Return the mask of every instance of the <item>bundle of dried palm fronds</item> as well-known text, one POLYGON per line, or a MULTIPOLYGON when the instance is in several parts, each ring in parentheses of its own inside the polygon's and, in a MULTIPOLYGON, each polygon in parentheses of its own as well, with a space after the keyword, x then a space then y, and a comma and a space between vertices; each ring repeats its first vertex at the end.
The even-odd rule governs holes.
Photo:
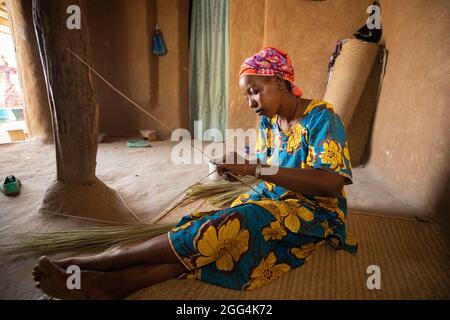
POLYGON ((96 249, 105 248, 115 244, 140 240, 149 239, 169 231, 176 225, 175 223, 165 224, 147 224, 141 223, 141 224, 93 228, 81 230, 59 231, 42 233, 17 235, 14 243, 5 245, 0 245, 0 255, 11 255, 32 254, 36 253, 43 254, 48 254, 67 251, 73 251, 83 249, 96 249))
POLYGON ((251 176, 246 176, 241 178, 242 182, 231 182, 224 180, 206 184, 198 183, 191 186, 186 192, 186 196, 181 205, 186 205, 186 204, 200 199, 204 199, 214 206, 220 207, 230 205, 240 194, 249 192, 251 188, 262 181, 251 176))
MULTIPOLYGON (((174 223, 164 223, 148 224, 140 223, 141 224, 105 227, 99 227, 81 230, 61 231, 32 234, 28 234, 17 235, 14 243, 5 245, 0 245, 0 255, 45 254, 50 254, 60 252, 73 251, 85 249, 107 248, 109 246, 121 243, 148 239, 167 232, 171 230, 176 224, 174 223)), ((212 183, 204 184, 195 184, 186 191, 186 195, 181 205, 185 205, 189 202, 204 199, 211 203, 212 205, 220 207, 230 204, 236 197, 243 193, 249 192, 253 186, 261 181, 253 177, 241 177, 243 182, 230 182, 224 180, 212 183)))

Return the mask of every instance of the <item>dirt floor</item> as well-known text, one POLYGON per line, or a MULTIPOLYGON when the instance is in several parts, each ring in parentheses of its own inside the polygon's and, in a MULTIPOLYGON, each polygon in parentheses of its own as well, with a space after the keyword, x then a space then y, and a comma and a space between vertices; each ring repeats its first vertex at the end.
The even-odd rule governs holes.
MULTIPOLYGON (((140 219, 148 222, 167 206, 182 190, 208 175, 208 164, 186 165, 171 163, 171 149, 177 142, 161 141, 152 142, 152 148, 127 148, 125 139, 110 139, 99 145, 97 160, 97 176, 109 186, 119 191, 128 205, 140 219)), ((21 194, 15 197, 7 197, 0 193, 0 244, 11 243, 15 234, 79 228, 99 225, 92 222, 82 221, 38 212, 43 195, 47 187, 55 177, 55 157, 53 145, 44 145, 33 142, 0 145, 0 176, 3 180, 7 175, 13 174, 22 181, 21 194)), ((427 209, 413 204, 401 195, 395 187, 377 178, 377 174, 368 168, 355 168, 354 173, 354 184, 346 187, 350 210, 401 215, 424 215, 427 209)), ((0 264, 0 299, 38 299, 43 295, 34 286, 31 275, 32 268, 38 256, 10 259, 1 259, 0 264)))

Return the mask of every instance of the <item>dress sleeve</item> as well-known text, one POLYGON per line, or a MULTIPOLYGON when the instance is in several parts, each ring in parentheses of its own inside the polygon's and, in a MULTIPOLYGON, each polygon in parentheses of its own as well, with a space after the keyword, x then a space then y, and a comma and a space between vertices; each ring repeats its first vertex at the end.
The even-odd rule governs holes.
POLYGON ((345 130, 342 122, 338 115, 334 113, 333 109, 327 108, 323 108, 314 115, 309 122, 308 127, 308 137, 309 143, 308 148, 307 165, 314 168, 328 170, 339 174, 345 178, 345 184, 352 184, 352 170, 345 130))

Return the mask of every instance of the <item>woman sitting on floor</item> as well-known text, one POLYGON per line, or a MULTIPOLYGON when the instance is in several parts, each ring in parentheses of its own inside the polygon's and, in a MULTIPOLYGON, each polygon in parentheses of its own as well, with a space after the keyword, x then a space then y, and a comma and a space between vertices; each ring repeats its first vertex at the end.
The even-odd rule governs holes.
POLYGON ((253 175, 263 180, 252 192, 239 196, 229 208, 217 211, 193 213, 186 216, 169 232, 128 248, 113 248, 97 255, 52 261, 43 256, 32 272, 38 287, 50 296, 65 299, 121 299, 138 290, 172 278, 193 278, 223 287, 241 290, 250 290, 263 287, 289 271, 302 265, 315 250, 327 240, 336 248, 343 248, 354 253, 358 247, 346 234, 345 221, 347 214, 347 205, 343 186, 352 183, 351 163, 343 124, 328 102, 301 98, 302 93, 294 83, 294 72, 288 54, 269 46, 244 61, 240 71, 239 85, 251 108, 261 117, 257 145, 258 164, 220 164, 218 170, 224 176, 229 172, 238 175, 253 175), (81 267, 81 289, 67 289, 66 282, 69 275, 64 271, 70 264, 81 267))

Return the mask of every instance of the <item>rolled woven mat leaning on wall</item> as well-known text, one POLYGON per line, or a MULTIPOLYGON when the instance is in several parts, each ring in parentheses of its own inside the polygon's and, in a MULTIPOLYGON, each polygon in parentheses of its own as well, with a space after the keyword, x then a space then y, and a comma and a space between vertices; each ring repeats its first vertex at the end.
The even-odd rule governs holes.
MULTIPOLYGON (((355 256, 341 250, 337 251, 328 245, 321 247, 304 266, 290 271, 265 287, 252 291, 240 291, 219 287, 193 279, 173 279, 142 290, 131 295, 128 299, 228 300, 263 299, 271 300, 284 299, 411 299, 450 299, 450 258, 444 238, 435 224, 431 222, 423 222, 412 219, 382 216, 373 214, 350 212, 348 222, 349 231, 359 240, 359 254, 355 256), (373 273, 367 274, 367 268, 373 265, 378 266, 380 271, 380 289, 369 289, 367 285, 368 279, 373 273)), ((214 209, 202 199, 182 207, 178 207, 155 218, 158 223, 178 222, 183 215, 192 211, 206 211, 214 209)))
POLYGON ((374 64, 380 47, 374 43, 365 42, 357 39, 347 39, 341 41, 342 47, 339 54, 336 58, 334 65, 330 73, 326 91, 323 100, 330 102, 333 106, 336 112, 341 118, 347 131, 347 136, 352 164, 355 167, 359 165, 369 139, 371 123, 378 98, 378 89, 381 73, 381 69, 379 61, 374 64))

